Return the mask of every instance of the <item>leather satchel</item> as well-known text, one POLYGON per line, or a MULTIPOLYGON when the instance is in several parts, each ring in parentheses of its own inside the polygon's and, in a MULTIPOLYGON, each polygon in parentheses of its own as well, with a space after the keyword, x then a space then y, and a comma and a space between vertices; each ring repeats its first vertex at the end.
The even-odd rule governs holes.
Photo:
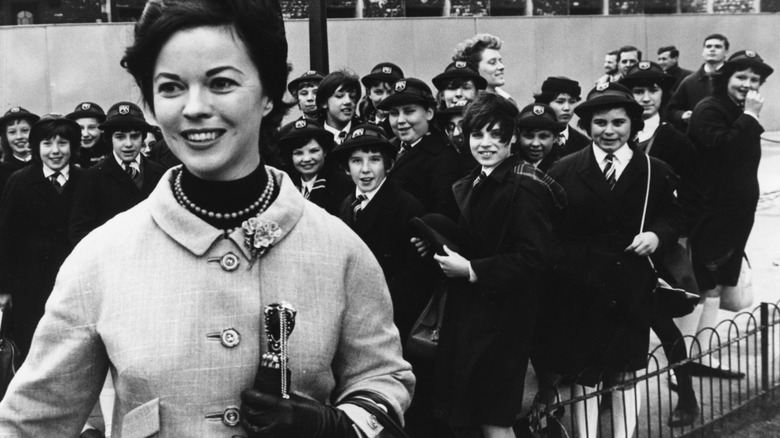
MULTIPOLYGON (((699 301, 699 296, 688 292, 682 289, 672 287, 666 281, 657 276, 657 284, 653 293, 653 309, 656 315, 675 318, 685 316, 692 312, 699 301)), ((646 193, 639 233, 643 232, 645 222, 650 189, 651 173, 651 167, 649 155, 645 155, 647 162, 647 178, 646 193)), ((652 268, 656 270, 652 260, 648 255, 648 260, 652 268)))
POLYGON ((434 290, 433 295, 418 319, 414 324, 406 341, 405 350, 406 354, 410 357, 432 362, 435 357, 435 353, 438 343, 447 295, 447 290, 445 285, 441 285, 434 290))

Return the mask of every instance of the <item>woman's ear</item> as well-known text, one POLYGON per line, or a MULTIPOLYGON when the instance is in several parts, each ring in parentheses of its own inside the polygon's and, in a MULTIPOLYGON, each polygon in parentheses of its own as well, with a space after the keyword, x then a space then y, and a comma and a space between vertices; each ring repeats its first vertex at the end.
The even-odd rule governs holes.
POLYGON ((267 116, 273 109, 274 107, 273 101, 269 98, 267 98, 267 100, 263 108, 263 117, 267 116))

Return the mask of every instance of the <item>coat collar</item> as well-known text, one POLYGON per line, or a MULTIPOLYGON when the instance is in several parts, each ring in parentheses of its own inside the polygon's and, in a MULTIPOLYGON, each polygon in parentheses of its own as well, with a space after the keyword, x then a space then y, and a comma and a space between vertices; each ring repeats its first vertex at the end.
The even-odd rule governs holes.
MULTIPOLYGON (((160 228, 174 240, 186 248, 196 256, 203 256, 218 239, 223 238, 223 231, 215 228, 190 212, 176 201, 172 189, 172 184, 176 174, 180 171, 181 165, 167 171, 162 178, 162 183, 158 184, 148 199, 151 215, 160 228)), ((275 239, 274 246, 283 240, 296 225, 303 215, 305 201, 293 184, 292 180, 284 173, 272 167, 266 166, 279 187, 278 196, 258 218, 262 222, 273 222, 279 225, 282 234, 275 239)), ((231 233, 229 237, 240 250, 247 260, 252 259, 249 251, 244 245, 244 232, 240 228, 231 233)))
MULTIPOLYGON (((477 225, 471 223, 471 210, 470 208, 473 191, 474 182, 476 178, 482 171, 481 166, 477 166, 470 174, 454 183, 452 187, 454 197, 464 218, 471 227, 477 225)), ((490 174, 487 178, 501 183, 505 181, 510 182, 517 176, 511 170, 522 161, 518 156, 512 155, 499 164, 490 174)))
POLYGON ((627 165, 617 182, 613 190, 610 190, 608 185, 594 155, 592 148, 587 148, 587 152, 579 157, 578 167, 580 176, 588 187, 601 198, 601 200, 617 214, 620 214, 621 210, 619 200, 632 185, 637 178, 647 174, 644 153, 631 146, 634 152, 633 156, 627 165))

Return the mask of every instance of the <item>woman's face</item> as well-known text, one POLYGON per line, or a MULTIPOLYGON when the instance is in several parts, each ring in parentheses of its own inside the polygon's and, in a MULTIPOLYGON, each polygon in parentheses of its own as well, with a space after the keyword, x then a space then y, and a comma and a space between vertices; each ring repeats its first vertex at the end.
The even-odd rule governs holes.
POLYGON ((496 123, 489 130, 487 125, 478 130, 472 131, 469 136, 469 142, 471 153, 479 164, 484 167, 494 167, 502 162, 511 155, 511 145, 515 140, 514 135, 508 143, 501 141, 502 134, 500 124, 496 123))
POLYGON ((301 175, 304 180, 308 181, 317 175, 324 165, 325 153, 323 149, 315 139, 311 139, 307 144, 292 151, 292 161, 295 168, 301 175))
POLYGON ((155 116, 173 152, 194 175, 207 180, 233 180, 248 175, 260 164, 259 146, 260 128, 263 117, 272 110, 273 104, 263 88, 258 70, 251 60, 244 44, 230 26, 204 26, 177 32, 163 45, 155 64, 153 82, 155 116))
POLYGON ((603 110, 598 110, 594 112, 590 125, 590 133, 594 142, 599 148, 608 153, 616 151, 621 147, 628 142, 631 132, 631 121, 625 108, 620 107, 603 110))
POLYGON ((639 103, 643 108, 643 119, 648 119, 658 114, 661 104, 663 96, 663 90, 656 84, 652 84, 652 85, 638 86, 632 88, 632 93, 637 103, 639 103))
POLYGON ((728 95, 734 100, 738 102, 745 102, 747 92, 751 90, 758 90, 761 83, 761 76, 752 69, 750 68, 746 68, 748 69, 735 71, 728 80, 727 90, 728 95))
POLYGON ((577 100, 566 93, 560 93, 556 98, 549 103, 549 105, 555 112, 558 122, 564 123, 568 124, 573 116, 573 110, 577 100))
POLYGON ((10 121, 6 126, 5 134, 8 142, 14 154, 15 155, 21 158, 27 158, 30 154, 29 144, 28 140, 31 128, 30 124, 27 120, 21 119, 10 121))
POLYGON ((501 55, 497 50, 488 48, 483 51, 481 60, 479 64, 479 74, 487 80, 488 86, 493 88, 505 85, 504 72, 505 67, 502 61, 501 55))
POLYGON ((540 161, 551 151, 557 137, 552 131, 544 129, 525 129, 520 132, 519 142, 520 148, 524 155, 530 162, 535 163, 540 161))
POLYGON ((421 105, 412 103, 393 107, 389 110, 389 119, 391 127, 400 140, 409 143, 413 143, 419 139, 429 131, 429 124, 434 115, 433 109, 427 109, 421 105))
POLYGON ((452 80, 442 92, 442 97, 447 108, 450 108, 463 101, 470 102, 475 99, 477 91, 475 84, 472 80, 452 80))
POLYGON ((43 140, 40 144, 40 157, 44 165, 55 172, 61 170, 68 165, 71 154, 71 149, 69 140, 63 138, 58 135, 53 138, 43 140))

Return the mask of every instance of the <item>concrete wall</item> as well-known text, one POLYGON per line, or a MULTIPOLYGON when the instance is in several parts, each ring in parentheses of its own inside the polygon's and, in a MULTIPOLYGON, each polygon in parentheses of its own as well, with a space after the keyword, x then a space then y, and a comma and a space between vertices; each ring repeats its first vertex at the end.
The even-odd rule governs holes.
MULTIPOLYGON (((564 75, 580 81, 586 93, 601 74, 604 53, 625 44, 632 44, 644 51, 646 59, 655 60, 657 47, 674 44, 681 50, 681 66, 692 69, 700 66, 702 39, 710 33, 718 32, 730 37, 732 51, 754 49, 771 65, 780 70, 780 47, 777 43, 777 30, 780 25, 780 15, 771 14, 739 15, 599 16, 577 17, 510 17, 329 20, 330 70, 347 67, 364 76, 377 62, 388 60, 400 65, 407 75, 427 80, 441 72, 449 61, 455 44, 479 32, 489 32, 501 37, 505 42, 501 51, 507 66, 507 90, 521 106, 530 102, 532 95, 548 75, 564 75)), ((119 100, 139 100, 139 94, 130 77, 119 65, 123 50, 132 39, 132 24, 88 24, 84 25, 56 25, 0 28, 0 112, 17 104, 35 112, 70 112, 79 101, 92 100, 106 107, 119 100)), ((305 20, 288 21, 287 27, 293 78, 308 69, 308 24, 305 20)), ((766 129, 780 130, 780 88, 778 76, 770 78, 762 89, 767 102, 761 117, 766 129)))

